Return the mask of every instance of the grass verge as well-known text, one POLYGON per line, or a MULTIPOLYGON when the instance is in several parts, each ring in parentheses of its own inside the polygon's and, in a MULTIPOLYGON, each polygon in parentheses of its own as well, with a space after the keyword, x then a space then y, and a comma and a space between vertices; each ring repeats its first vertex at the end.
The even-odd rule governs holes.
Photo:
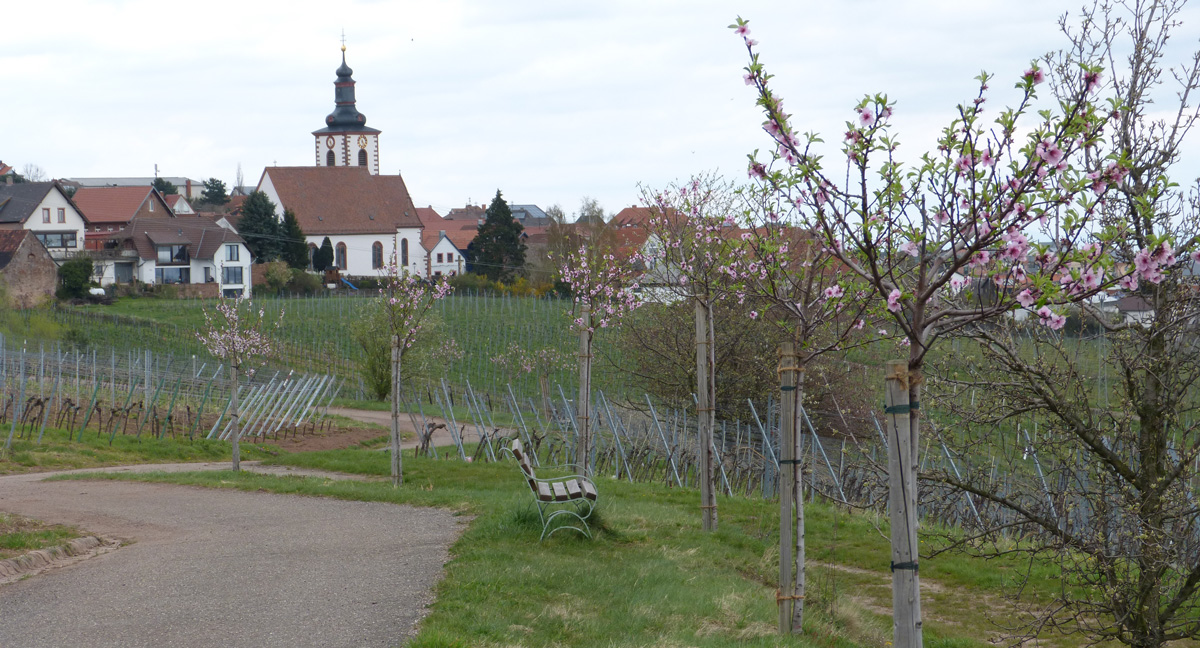
MULTIPOLYGON (((478 464, 405 456, 405 487, 395 490, 385 483, 270 476, 226 472, 102 476, 448 508, 475 517, 455 545, 434 605, 412 645, 421 648, 460 646, 888 646, 891 636, 886 522, 870 515, 854 514, 821 503, 807 506, 809 581, 805 634, 786 638, 777 635, 774 595, 778 566, 778 508, 775 502, 735 498, 720 499, 720 531, 700 532, 696 492, 606 479, 600 481, 601 503, 594 541, 566 531, 538 544, 540 525, 524 484, 512 463, 478 464)), ((988 618, 1006 614, 999 587, 1009 581, 1019 565, 950 556, 922 561, 926 645, 940 648, 984 646, 996 633, 988 618)), ((351 449, 279 456, 269 463, 380 476, 389 472, 385 453, 351 449)), ((1041 574, 1029 589, 1033 593, 1055 587, 1049 574, 1041 574)), ((1068 639, 1049 638, 1042 646, 1080 646, 1068 639)))

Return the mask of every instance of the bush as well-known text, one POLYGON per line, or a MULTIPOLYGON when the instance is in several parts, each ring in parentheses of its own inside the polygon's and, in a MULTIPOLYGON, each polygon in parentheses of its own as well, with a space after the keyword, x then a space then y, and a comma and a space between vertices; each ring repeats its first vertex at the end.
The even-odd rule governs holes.
POLYGON ((283 261, 272 261, 265 264, 264 271, 264 278, 267 286, 273 293, 277 294, 281 292, 284 288, 292 279, 292 273, 287 263, 283 261))
POLYGON ((323 286, 322 277, 318 274, 311 273, 304 270, 292 269, 291 273, 291 277, 286 286, 287 290, 292 293, 310 295, 323 290, 323 286))
POLYGON ((83 298, 88 294, 88 290, 92 284, 93 266, 92 260, 87 257, 76 257, 65 262, 58 268, 58 274, 60 285, 56 293, 59 299, 83 298))

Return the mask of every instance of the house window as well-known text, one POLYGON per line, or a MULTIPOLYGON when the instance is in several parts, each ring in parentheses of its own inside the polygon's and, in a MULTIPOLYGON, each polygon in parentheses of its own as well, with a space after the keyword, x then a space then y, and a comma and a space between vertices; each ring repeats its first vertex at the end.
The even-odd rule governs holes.
POLYGON ((436 258, 437 263, 443 263, 443 254, 439 253, 436 258))
POLYGON ((57 223, 65 223, 65 208, 57 208, 57 223))
POLYGON ((48 249, 74 248, 77 247, 76 232, 37 232, 34 236, 48 249))
POLYGON ((331 150, 327 152, 326 161, 326 166, 335 166, 335 153, 331 150))
POLYGON ((165 268, 156 268, 155 273, 155 277, 156 283, 163 284, 185 284, 190 283, 190 268, 184 267, 169 267, 165 268))
POLYGON ((368 157, 365 149, 360 149, 358 156, 358 166, 367 166, 368 157))
POLYGON ((239 246, 235 244, 236 245, 226 245, 226 261, 239 261, 239 246))
POLYGON ((210 283, 214 281, 212 270, 214 270, 210 267, 206 266, 203 268, 204 274, 204 283, 210 283))
POLYGON ((339 269, 344 270, 347 268, 346 255, 346 245, 343 243, 337 243, 335 250, 335 264, 339 269))
POLYGON ((401 262, 400 264, 402 268, 407 268, 409 263, 409 248, 407 239, 401 239, 401 262))
POLYGON ((224 298, 230 299, 234 299, 242 297, 244 293, 244 289, 235 288, 230 289, 224 289, 222 294, 224 298))
POLYGON ((153 213, 154 209, 154 202, 152 198, 148 200, 148 211, 153 213))
POLYGON ((190 261, 187 251, 186 245, 165 245, 157 247, 157 263, 161 265, 173 265, 188 264, 190 261))
POLYGON ((446 256, 446 262, 453 262, 454 258, 452 257, 454 257, 453 253, 447 253, 446 256))
POLYGON ((372 246, 372 267, 375 269, 379 269, 383 267, 383 250, 381 242, 374 242, 372 246))
POLYGON ((240 266, 227 266, 223 268, 222 275, 222 284, 230 284, 239 285, 243 283, 243 268, 240 266))
POLYGON ((50 208, 42 208, 42 223, 51 223, 51 215, 50 208))

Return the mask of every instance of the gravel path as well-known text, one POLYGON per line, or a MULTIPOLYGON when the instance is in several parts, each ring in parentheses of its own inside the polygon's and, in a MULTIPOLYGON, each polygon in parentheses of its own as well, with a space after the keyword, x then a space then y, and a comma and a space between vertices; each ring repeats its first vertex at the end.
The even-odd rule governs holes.
MULTIPOLYGON (((130 482, 72 481, 42 482, 45 473, 0 477, 0 510, 77 526, 90 533, 129 542, 128 546, 0 588, 0 647, 85 646, 95 647, 252 646, 396 646, 410 638, 428 603, 463 519, 441 510, 373 503, 130 482)), ((195 470, 205 465, 123 467, 115 470, 195 470)), ((228 463, 208 465, 224 469, 228 463)))

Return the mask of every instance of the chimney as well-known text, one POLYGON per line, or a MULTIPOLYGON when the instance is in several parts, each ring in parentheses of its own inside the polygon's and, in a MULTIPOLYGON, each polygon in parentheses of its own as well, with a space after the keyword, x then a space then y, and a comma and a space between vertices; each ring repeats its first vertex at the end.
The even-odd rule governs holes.
POLYGON ((439 241, 441 237, 442 238, 445 238, 446 234, 446 231, 444 230, 439 230, 439 241))

